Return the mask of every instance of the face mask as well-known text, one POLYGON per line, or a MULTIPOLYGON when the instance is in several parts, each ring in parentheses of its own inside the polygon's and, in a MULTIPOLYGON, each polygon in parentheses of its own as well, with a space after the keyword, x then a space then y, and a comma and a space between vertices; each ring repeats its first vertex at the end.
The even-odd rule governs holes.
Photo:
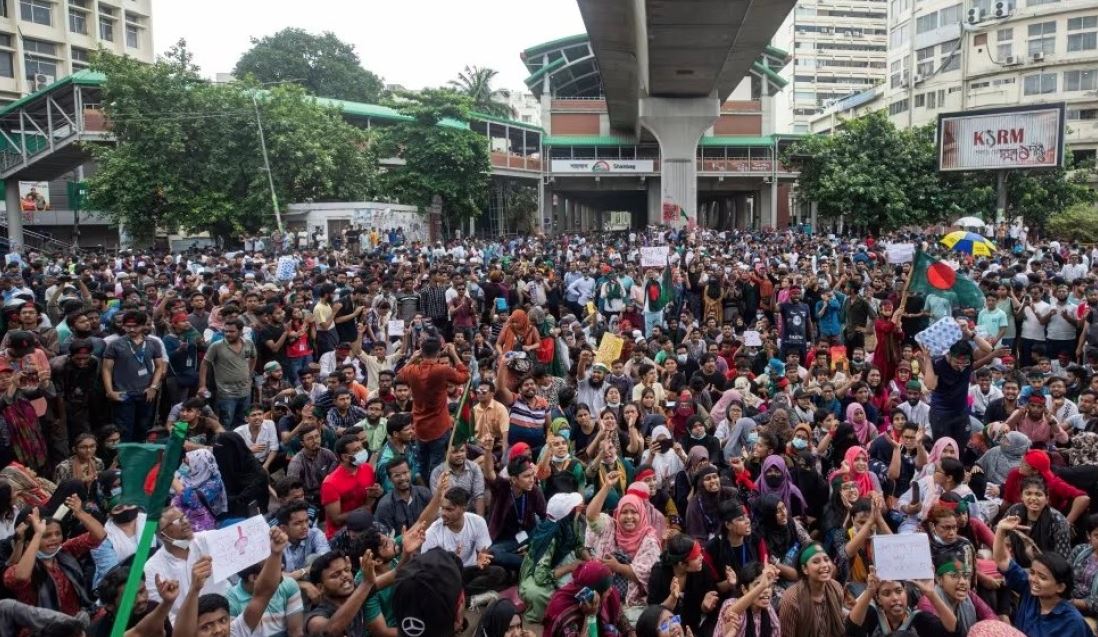
POLYGON ((125 524, 131 522, 137 518, 139 511, 136 507, 131 509, 125 510, 117 514, 112 514, 111 519, 117 524, 125 524))
POLYGON ((177 469, 178 474, 182 477, 186 477, 190 475, 190 469, 189 465, 183 464, 177 469))
POLYGON ((679 364, 686 364, 688 357, 687 355, 678 355, 677 354, 676 359, 679 364))
POLYGON ((753 445, 757 443, 759 439, 759 434, 756 432, 752 432, 747 435, 747 444, 753 445))
POLYGON ((53 558, 60 552, 61 548, 60 546, 52 552, 38 551, 36 555, 38 559, 47 560, 53 558))
POLYGON ((164 542, 182 550, 189 550, 191 544, 191 540, 181 539, 171 539, 165 537, 164 542))
POLYGON ((621 405, 620 401, 618 402, 614 402, 612 403, 608 402, 606 406, 609 408, 616 409, 621 405))
POLYGON ((795 449, 802 450, 808 448, 808 441, 800 438, 794 438, 792 441, 792 445, 795 449))
POLYGON ((781 486, 783 478, 781 475, 766 475, 764 478, 767 485, 771 488, 777 488, 781 486))
POLYGON ((562 463, 568 459, 569 455, 567 453, 562 455, 553 455, 552 458, 553 462, 562 463))
POLYGON ((369 458, 369 451, 364 449, 354 454, 353 459, 353 464, 357 467, 366 464, 369 458))

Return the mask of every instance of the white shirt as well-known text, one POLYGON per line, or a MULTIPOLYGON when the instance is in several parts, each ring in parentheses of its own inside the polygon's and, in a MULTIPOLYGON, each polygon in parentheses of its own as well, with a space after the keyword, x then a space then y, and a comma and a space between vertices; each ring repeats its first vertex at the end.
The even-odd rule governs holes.
POLYGON ((253 455, 262 463, 267 457, 271 453, 279 448, 279 443, 275 423, 271 420, 264 419, 260 426, 260 430, 253 440, 249 425, 245 424, 234 429, 234 432, 240 435, 249 447, 259 444, 265 444, 266 446, 262 452, 253 452, 253 455))
POLYGON ((1024 308, 1023 313, 1023 319, 1021 329, 1021 338, 1032 340, 1043 341, 1046 339, 1045 332, 1045 326, 1041 324, 1037 316, 1039 314, 1043 316, 1048 312, 1050 308, 1049 304, 1043 301, 1037 301, 1031 305, 1024 308))
POLYGON ((441 518, 434 521, 426 532, 425 540, 421 549, 424 552, 435 547, 440 547, 447 551, 454 553, 461 559, 464 566, 470 567, 477 565, 477 552, 489 549, 492 543, 485 520, 475 513, 465 512, 462 530, 456 533, 445 526, 441 518))
MULTIPOLYGON (((187 595, 191 581, 191 574, 197 561, 202 556, 195 550, 190 550, 187 557, 183 559, 176 557, 163 547, 150 557, 145 565, 144 572, 146 580, 146 587, 150 601, 159 602, 161 599, 156 588, 156 574, 163 580, 170 579, 179 582, 179 595, 170 612, 170 621, 174 624, 177 613, 187 595)), ((229 588, 228 581, 213 582, 212 578, 207 580, 202 589, 201 594, 216 594, 225 595, 229 588)), ((207 536, 206 531, 193 534, 192 547, 207 536)))
POLYGON ((1066 301, 1062 304, 1058 304, 1052 306, 1053 314, 1047 325, 1047 338, 1051 340, 1071 340, 1077 338, 1077 328, 1061 315, 1061 311, 1067 310, 1068 314, 1074 316, 1077 310, 1077 306, 1066 301))
POLYGON ((972 385, 969 390, 969 396, 972 401, 971 406, 974 413, 978 415, 983 415, 986 411, 989 404, 993 401, 1003 397, 1001 390, 993 385, 989 386, 989 390, 986 395, 981 391, 979 385, 972 385))

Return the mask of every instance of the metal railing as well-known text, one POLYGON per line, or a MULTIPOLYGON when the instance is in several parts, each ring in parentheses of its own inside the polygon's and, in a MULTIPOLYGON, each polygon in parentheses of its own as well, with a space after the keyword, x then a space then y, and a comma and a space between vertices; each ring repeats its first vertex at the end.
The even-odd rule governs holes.
MULTIPOLYGON (((82 256, 87 252, 72 244, 59 240, 47 235, 23 228, 24 246, 44 253, 50 256, 60 256, 69 255, 82 256)), ((3 231, 5 236, 0 237, 0 246, 10 250, 10 242, 7 236, 8 225, 6 217, 0 215, 0 227, 3 231)))

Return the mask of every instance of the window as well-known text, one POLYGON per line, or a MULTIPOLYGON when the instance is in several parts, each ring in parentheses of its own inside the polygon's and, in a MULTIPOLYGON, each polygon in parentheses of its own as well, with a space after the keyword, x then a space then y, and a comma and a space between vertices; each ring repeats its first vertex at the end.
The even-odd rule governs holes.
MULTIPOLYGON (((4 34, 0 33, 0 76, 4 77, 15 78, 14 67, 14 52, 12 49, 12 36, 9 34, 4 34)), ((4 0, 0 0, 1 5, 4 0)))
POLYGON ((1091 70, 1064 71, 1064 91, 1092 91, 1098 88, 1098 71, 1091 70))
POLYGON ((74 72, 79 69, 89 68, 90 62, 90 54, 88 50, 73 46, 71 49, 71 53, 72 65, 74 72))
POLYGON ((931 75, 934 71, 935 63, 934 56, 935 48, 932 46, 916 50, 917 65, 916 68, 916 73, 920 75, 927 76, 931 75))
POLYGON ((895 47, 900 47, 907 43, 908 39, 908 31, 906 25, 902 25, 892 29, 890 33, 890 46, 895 47))
POLYGON ((1067 120, 1098 120, 1098 109, 1067 109, 1066 116, 1067 120))
POLYGON ((958 4, 942 9, 939 16, 939 25, 943 27, 951 25, 958 24, 962 21, 963 4, 959 3, 958 4))
POLYGON ((927 108, 931 110, 936 109, 937 104, 935 92, 931 91, 926 94, 926 98, 927 108))
POLYGON ((8 13, 7 4, 8 0, 0 0, 0 17, 8 17, 8 13))
POLYGON ((57 46, 49 42, 24 38, 23 43, 26 75, 29 80, 34 81, 36 75, 41 74, 56 78, 58 74, 56 54, 57 46))
POLYGON ((20 0, 20 16, 22 20, 44 25, 51 25, 52 3, 47 0, 20 0))
POLYGON ((1098 151, 1094 149, 1081 149, 1071 151, 1074 165, 1078 167, 1085 164, 1088 165, 1093 166, 1098 155, 1098 151))
POLYGON ((1067 48, 1068 52, 1089 51, 1098 49, 1098 16, 1085 16, 1067 20, 1068 42, 1067 48))
POLYGON ((1039 73, 1024 77, 1023 95, 1034 95, 1054 93, 1057 89, 1057 73, 1039 73))
POLYGON ((1027 6, 1036 6, 1055 3, 1060 1, 1058 0, 1027 0, 1027 6))
POLYGON ((937 29, 938 25, 938 13, 934 12, 917 18, 916 23, 916 32, 920 34, 937 29))
POLYGON ((1001 63, 1005 61, 1007 57, 1013 56, 1013 28, 1004 28, 996 31, 996 60, 1001 63))
POLYGON ((942 43, 939 47, 939 51, 941 56, 941 62, 940 66, 941 72, 946 72, 959 70, 960 66, 959 39, 942 43))
POLYGON ((909 107, 907 98, 892 103, 889 107, 889 115, 896 115, 907 111, 909 107))
POLYGON ((917 108, 925 106, 925 94, 920 94, 915 96, 914 101, 914 106, 917 108))
POLYGON ((99 27, 100 39, 113 42, 114 40, 114 23, 113 19, 101 15, 99 19, 99 27))
POLYGON ((88 33, 87 24, 87 14, 83 11, 77 8, 69 6, 69 28, 70 32, 86 35, 88 33))
POLYGON ((1041 53, 1049 55, 1055 52, 1056 21, 1050 21, 1048 22, 1039 23, 1029 25, 1028 30, 1028 54, 1032 55, 1036 53, 1041 53))
POLYGON ((139 29, 135 24, 126 23, 125 28, 126 46, 129 48, 140 48, 139 39, 139 29))

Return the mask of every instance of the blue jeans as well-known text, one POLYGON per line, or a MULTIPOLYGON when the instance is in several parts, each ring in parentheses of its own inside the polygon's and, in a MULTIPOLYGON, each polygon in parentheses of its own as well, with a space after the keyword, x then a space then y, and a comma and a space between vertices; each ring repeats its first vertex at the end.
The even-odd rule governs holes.
POLYGON ((449 445, 450 435, 451 429, 447 429, 440 437, 430 441, 418 441, 417 450, 421 475, 426 477, 431 475, 433 469, 445 461, 446 452, 449 445))
POLYGON ((219 398, 216 402, 218 417, 222 426, 227 430, 231 430, 245 423, 245 417, 251 404, 251 396, 246 396, 239 398, 219 398))
POLYGON ((502 567, 511 572, 519 572, 525 555, 518 553, 519 544, 512 538, 495 542, 490 546, 489 550, 492 555, 492 565, 502 567))
POLYGON ((297 385, 299 382, 299 375, 308 368, 312 361, 312 355, 306 356, 288 358, 289 364, 287 371, 286 369, 287 378, 291 385, 297 385))
POLYGON ((146 401, 143 393, 127 395, 124 401, 115 403, 113 412, 115 423, 119 428, 124 442, 144 442, 146 433, 151 425, 156 406, 156 402, 150 403, 146 401))

